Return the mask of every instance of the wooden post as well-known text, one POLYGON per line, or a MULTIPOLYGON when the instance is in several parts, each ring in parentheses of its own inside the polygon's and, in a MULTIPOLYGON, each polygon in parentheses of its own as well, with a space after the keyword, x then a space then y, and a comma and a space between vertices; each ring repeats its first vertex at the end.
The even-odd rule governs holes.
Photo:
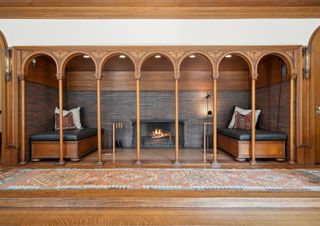
POLYGON ((64 165, 64 139, 63 122, 63 81, 61 77, 59 80, 59 140, 60 154, 59 165, 64 165))
POLYGON ((136 158, 137 156, 136 164, 141 164, 140 155, 140 79, 136 79, 136 158))
POLYGON ((98 157, 97 164, 99 165, 103 165, 102 154, 102 142, 101 125, 101 79, 97 79, 97 122, 98 146, 98 157))
POLYGON ((213 139, 213 159, 212 166, 215 167, 219 166, 217 159, 217 80, 215 77, 213 80, 213 110, 212 125, 213 133, 212 131, 213 139))
POLYGON ((22 98, 21 107, 21 118, 22 122, 21 127, 22 131, 21 132, 21 159, 20 163, 21 165, 25 165, 26 163, 25 154, 26 156, 26 101, 25 86, 26 86, 24 78, 21 81, 21 100, 22 98))
POLYGON ((177 79, 175 79, 175 158, 174 165, 178 165, 180 164, 179 161, 179 80, 177 79))
POLYGON ((251 123, 251 139, 252 137, 251 144, 251 160, 250 164, 253 165, 257 164, 255 157, 255 140, 256 134, 255 121, 256 101, 256 78, 252 76, 251 83, 251 116, 252 114, 251 123))
POLYGON ((294 164, 295 163, 294 148, 295 150, 294 143, 294 93, 295 75, 292 75, 290 81, 290 139, 290 158, 289 162, 290 164, 294 164))

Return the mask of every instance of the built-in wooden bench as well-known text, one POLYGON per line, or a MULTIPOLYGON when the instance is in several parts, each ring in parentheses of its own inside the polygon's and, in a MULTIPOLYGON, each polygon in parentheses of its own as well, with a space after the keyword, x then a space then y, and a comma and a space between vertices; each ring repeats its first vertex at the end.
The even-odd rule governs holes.
MULTIPOLYGON (((85 129, 65 130, 64 133, 64 157, 73 161, 78 161, 84 156, 93 151, 97 149, 97 129, 93 128, 83 128, 85 129)), ((31 136, 31 161, 39 161, 42 159, 46 159, 59 158, 59 131, 47 132, 49 133, 35 134, 31 136)))
MULTIPOLYGON (((235 157, 239 161, 245 161, 246 159, 251 157, 250 153, 251 147, 251 130, 244 130, 224 128, 219 128, 218 130, 217 141, 218 147, 222 149, 235 157)), ((256 130, 255 156, 257 158, 274 158, 280 161, 285 160, 285 145, 287 138, 286 134, 279 133, 275 133, 270 131, 262 130, 256 130)))

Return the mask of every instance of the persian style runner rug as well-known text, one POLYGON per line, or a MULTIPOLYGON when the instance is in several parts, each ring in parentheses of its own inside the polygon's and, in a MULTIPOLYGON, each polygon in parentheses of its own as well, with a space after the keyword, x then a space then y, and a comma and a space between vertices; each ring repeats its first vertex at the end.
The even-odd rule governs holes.
POLYGON ((92 169, 67 169, 16 169, 0 174, 0 190, 69 190, 92 189, 143 189, 166 190, 232 190, 255 191, 320 191, 320 169, 188 169, 161 169, 139 168, 92 169))

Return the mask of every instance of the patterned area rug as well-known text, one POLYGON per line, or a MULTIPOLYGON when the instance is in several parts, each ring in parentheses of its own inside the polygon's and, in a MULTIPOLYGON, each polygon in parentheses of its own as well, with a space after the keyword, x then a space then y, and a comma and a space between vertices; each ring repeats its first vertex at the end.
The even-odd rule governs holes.
POLYGON ((69 190, 92 189, 144 189, 167 190, 233 190, 256 191, 320 191, 320 169, 215 169, 167 169, 133 168, 117 168, 115 169, 16 169, 0 174, 0 190, 69 190))

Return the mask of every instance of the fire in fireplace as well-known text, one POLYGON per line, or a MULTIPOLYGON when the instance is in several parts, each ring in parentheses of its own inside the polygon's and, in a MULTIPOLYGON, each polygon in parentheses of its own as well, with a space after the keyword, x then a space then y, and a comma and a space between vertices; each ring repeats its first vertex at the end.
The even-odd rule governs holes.
MULTIPOLYGON (((173 148, 175 145, 175 120, 141 120, 140 125, 141 148, 173 148)), ((184 121, 179 121, 179 143, 183 148, 184 144, 184 121)), ((133 141, 133 147, 137 146, 136 145, 136 134, 137 133, 133 132, 132 143, 133 141)), ((137 122, 133 121, 132 127, 134 132, 136 130, 136 123, 137 122)))
POLYGON ((166 138, 171 140, 171 136, 170 132, 164 132, 160 129, 156 128, 153 132, 152 130, 151 136, 153 139, 157 139, 166 138))

